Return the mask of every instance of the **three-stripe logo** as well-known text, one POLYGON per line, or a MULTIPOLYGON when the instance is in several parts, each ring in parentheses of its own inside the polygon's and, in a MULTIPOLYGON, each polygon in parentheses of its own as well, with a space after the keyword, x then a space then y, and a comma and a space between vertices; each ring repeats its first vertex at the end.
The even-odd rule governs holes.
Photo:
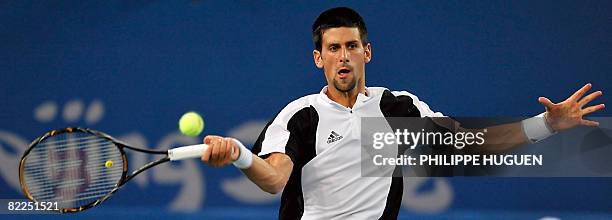
POLYGON ((335 142, 343 138, 344 137, 334 131, 331 131, 331 133, 328 138, 327 141, 328 144, 335 142))

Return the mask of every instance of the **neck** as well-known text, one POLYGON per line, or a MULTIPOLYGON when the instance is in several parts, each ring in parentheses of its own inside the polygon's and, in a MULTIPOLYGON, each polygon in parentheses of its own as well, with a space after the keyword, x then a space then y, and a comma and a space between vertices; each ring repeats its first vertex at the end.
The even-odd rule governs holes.
POLYGON ((352 90, 351 90, 347 92, 343 92, 338 90, 332 85, 328 85, 327 89, 326 94, 329 98, 335 102, 348 108, 353 108, 359 93, 365 94, 366 90, 365 89, 365 85, 359 85, 352 90))

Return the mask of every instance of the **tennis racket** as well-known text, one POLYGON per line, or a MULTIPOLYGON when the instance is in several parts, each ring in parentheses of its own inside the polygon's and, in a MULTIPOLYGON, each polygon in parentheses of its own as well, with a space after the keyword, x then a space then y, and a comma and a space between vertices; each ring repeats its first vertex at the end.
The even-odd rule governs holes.
POLYGON ((132 147, 104 133, 86 128, 76 128, 72 127, 49 131, 32 142, 21 158, 19 169, 20 187, 27 198, 34 202, 50 202, 57 203, 57 211, 65 213, 82 211, 96 206, 106 200, 122 186, 141 172, 162 163, 190 158, 198 158, 208 146, 204 144, 186 146, 163 151, 143 149, 132 147), (151 154, 164 155, 161 159, 151 162, 132 172, 128 175, 128 163, 125 149, 151 154))

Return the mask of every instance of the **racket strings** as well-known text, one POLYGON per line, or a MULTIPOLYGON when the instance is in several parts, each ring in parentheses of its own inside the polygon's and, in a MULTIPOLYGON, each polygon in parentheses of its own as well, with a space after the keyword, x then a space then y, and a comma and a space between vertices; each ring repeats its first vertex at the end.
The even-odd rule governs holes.
POLYGON ((48 139, 43 142, 40 143, 36 146, 55 145, 65 145, 66 142, 70 142, 73 143, 81 141, 82 143, 87 142, 92 140, 99 141, 109 141, 105 139, 97 136, 89 135, 89 136, 77 138, 68 139, 64 139, 53 141, 48 139))
MULTIPOLYGON (((57 181, 53 181, 48 184, 39 184, 41 183, 36 184, 28 185, 29 191, 31 194, 35 194, 43 192, 48 192, 54 188, 64 188, 75 187, 81 185, 85 183, 85 179, 73 179, 75 180, 57 181)), ((97 176, 92 176, 92 178, 110 179, 119 178, 121 177, 121 174, 102 174, 97 176)), ((105 181, 98 181, 90 185, 90 189, 91 188, 97 185, 104 184, 107 182, 105 181)), ((114 181, 113 179, 108 181, 114 181)))
MULTIPOLYGON (((49 174, 50 172, 43 170, 35 172, 28 174, 30 178, 43 178, 50 175, 49 174)), ((90 168, 81 170, 84 171, 87 173, 90 173, 89 177, 93 177, 103 175, 96 172, 94 172, 100 169, 97 167, 92 167, 90 168)), ((52 172, 61 172, 72 171, 72 169, 57 169, 55 170, 50 171, 52 172)), ((76 168, 81 167, 79 166, 73 166, 76 168)), ((103 174, 107 175, 109 174, 104 173, 103 174)))
POLYGON ((120 150, 110 140, 87 133, 74 132, 72 133, 64 133, 45 139, 35 146, 25 158, 23 171, 25 188, 36 201, 49 201, 58 202, 58 208, 78 208, 92 203, 108 194, 116 187, 123 174, 123 157, 120 150))
POLYGON ((65 198, 62 196, 58 196, 54 194, 44 194, 40 195, 40 199, 43 201, 48 200, 61 201, 65 203, 67 200, 75 201, 83 199, 84 196, 96 196, 100 197, 100 192, 105 192, 102 196, 106 195, 109 191, 113 189, 115 187, 112 185, 105 185, 103 186, 91 187, 90 190, 85 192, 79 193, 74 197, 76 198, 65 198))
MULTIPOLYGON (((79 165, 83 163, 83 160, 79 159, 70 161, 60 161, 55 163, 51 163, 43 158, 35 158, 38 160, 34 162, 34 158, 32 158, 33 160, 29 167, 23 168, 30 171, 33 173, 38 170, 58 167, 63 168, 71 168, 71 167, 79 165), (47 166, 38 166, 41 165, 44 164, 47 166)), ((107 153, 111 153, 117 149, 107 148, 109 149, 101 150, 98 155, 93 155, 88 157, 89 160, 99 159, 105 157, 107 157, 107 153)), ((115 145, 105 145, 103 146, 99 146, 102 147, 111 147, 115 145)), ((38 155, 41 156, 43 155, 38 155)))
POLYGON ((46 143, 40 146, 46 146, 53 145, 57 148, 54 150, 58 152, 72 150, 75 148, 82 148, 83 146, 92 145, 98 144, 109 143, 114 146, 114 144, 105 139, 101 139, 99 138, 96 140, 87 140, 79 142, 62 143, 54 144, 50 144, 46 143))

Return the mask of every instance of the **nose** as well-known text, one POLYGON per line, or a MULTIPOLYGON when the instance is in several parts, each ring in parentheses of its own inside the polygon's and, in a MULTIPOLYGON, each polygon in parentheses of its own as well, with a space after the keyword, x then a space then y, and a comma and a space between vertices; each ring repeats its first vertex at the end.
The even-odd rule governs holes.
POLYGON ((347 63, 349 62, 349 58, 347 49, 346 48, 342 48, 344 49, 341 49, 340 60, 341 63, 347 63))

